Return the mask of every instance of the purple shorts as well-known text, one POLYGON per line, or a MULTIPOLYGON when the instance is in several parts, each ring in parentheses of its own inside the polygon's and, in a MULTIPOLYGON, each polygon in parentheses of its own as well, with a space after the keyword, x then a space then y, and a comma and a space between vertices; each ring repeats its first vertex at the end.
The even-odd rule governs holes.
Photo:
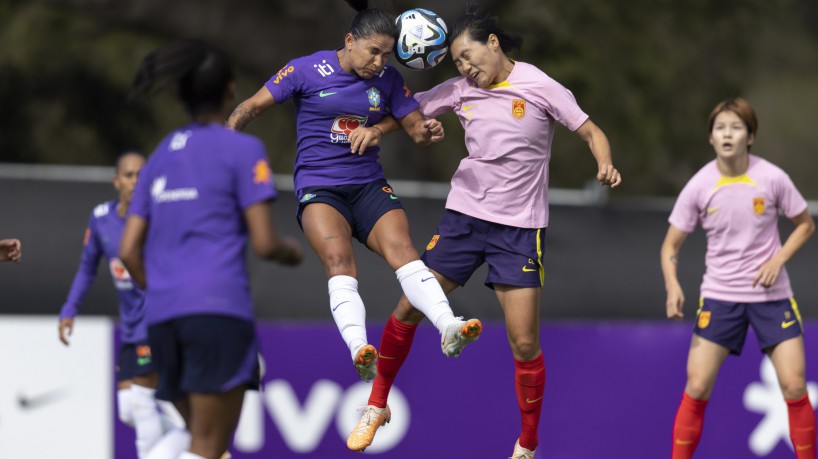
POLYGON ((314 203, 322 203, 329 204, 345 217, 351 228, 353 236, 365 245, 369 234, 379 219, 388 212, 395 209, 403 209, 402 204, 386 180, 380 179, 369 183, 328 186, 317 186, 307 187, 297 192, 298 202, 297 217, 299 225, 303 227, 301 219, 304 208, 308 205, 314 203))
POLYGON ((154 362, 159 375, 156 397, 163 400, 173 401, 181 399, 191 393, 224 393, 244 384, 249 389, 258 390, 260 381, 259 348, 254 322, 227 316, 211 315, 186 316, 149 326, 148 332, 151 348, 154 352, 154 362))
POLYGON ((542 253, 546 229, 519 228, 486 221, 447 209, 422 257, 427 266, 461 286, 465 285, 475 270, 485 262, 488 263, 488 274, 484 284, 491 289, 496 284, 518 287, 542 287, 544 279, 544 271, 542 265, 542 253))
POLYGON ((144 376, 154 371, 152 355, 150 347, 146 341, 141 341, 136 343, 122 343, 119 350, 116 369, 117 381, 125 381, 133 379, 134 376, 144 376))
POLYGON ((801 318, 797 304, 793 298, 766 302, 740 303, 704 298, 701 302, 694 329, 694 333, 707 340, 728 348, 733 355, 740 355, 746 338, 748 326, 752 326, 757 336, 760 349, 764 351, 786 340, 802 335, 801 318))

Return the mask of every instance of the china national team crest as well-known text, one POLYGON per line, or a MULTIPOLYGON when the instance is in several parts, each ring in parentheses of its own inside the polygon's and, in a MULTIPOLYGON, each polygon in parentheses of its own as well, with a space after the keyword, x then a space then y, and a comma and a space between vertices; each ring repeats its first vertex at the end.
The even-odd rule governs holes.
POLYGON ((369 102, 371 106, 369 111, 380 111, 381 97, 380 91, 376 88, 372 87, 367 92, 369 102))
POLYGON ((526 101, 522 99, 512 99, 512 114, 515 118, 520 119, 525 116, 525 109, 526 101))
POLYGON ((434 235, 426 247, 426 250, 432 250, 436 245, 439 239, 439 235, 434 235))
POLYGON ((763 197, 758 197, 760 198, 754 198, 753 201, 753 208, 755 212, 759 215, 762 215, 765 211, 765 201, 763 197))
POLYGON ((704 311, 699 314, 699 315, 697 324, 699 329, 703 329, 707 327, 710 323, 711 315, 711 311, 704 311))

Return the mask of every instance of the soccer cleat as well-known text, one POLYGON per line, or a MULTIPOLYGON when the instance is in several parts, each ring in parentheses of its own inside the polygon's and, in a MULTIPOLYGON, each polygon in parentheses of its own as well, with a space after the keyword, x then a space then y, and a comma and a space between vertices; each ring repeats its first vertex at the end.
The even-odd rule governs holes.
POLYGON ((442 339, 441 346, 443 354, 449 357, 453 356, 457 357, 466 345, 478 339, 482 331, 482 323, 477 319, 471 319, 463 322, 462 317, 457 317, 455 321, 448 325, 442 339))
POLYGON ((378 428, 390 422, 391 418, 391 412, 388 406, 385 408, 378 408, 372 405, 363 408, 363 415, 361 419, 354 428, 347 440, 347 448, 353 451, 364 451, 372 442, 378 428))
POLYGON ((367 344, 358 349, 355 353, 354 365, 359 375, 364 382, 368 382, 377 377, 377 352, 374 346, 367 344))
POLYGON ((533 459, 534 457, 535 451, 531 451, 519 445, 519 438, 515 445, 514 451, 512 455, 509 459, 533 459))

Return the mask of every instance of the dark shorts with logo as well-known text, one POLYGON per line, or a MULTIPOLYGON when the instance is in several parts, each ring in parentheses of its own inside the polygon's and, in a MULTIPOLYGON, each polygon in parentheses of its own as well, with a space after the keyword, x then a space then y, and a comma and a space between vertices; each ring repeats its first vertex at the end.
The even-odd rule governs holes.
POLYGON ((693 332, 706 339, 729 349, 732 354, 740 355, 746 338, 748 326, 752 326, 758 340, 760 349, 764 351, 786 340, 802 335, 801 318, 797 304, 793 298, 766 302, 740 303, 704 298, 701 302, 693 332))
POLYGON ((156 395, 159 399, 171 401, 178 400, 191 393, 223 393, 243 385, 256 391, 260 386, 259 347, 254 322, 226 316, 208 315, 183 317, 149 326, 149 338, 159 379, 156 395))
POLYGON ((117 381, 125 381, 133 379, 134 376, 144 376, 154 371, 154 367, 151 350, 147 340, 134 343, 122 343, 119 349, 116 371, 117 375, 117 381))
POLYGON ((324 203, 330 205, 343 215, 351 227, 353 236, 365 245, 369 234, 379 219, 388 212, 395 209, 404 209, 399 199, 385 179, 380 179, 366 184, 358 184, 306 187, 298 191, 298 203, 297 216, 299 225, 303 228, 302 221, 302 214, 305 207, 313 203, 324 203))
POLYGON ((501 284, 519 287, 542 287, 544 278, 542 259, 546 228, 534 229, 514 227, 486 221, 447 209, 422 257, 427 266, 460 285, 465 285, 475 270, 485 262, 488 263, 488 272, 485 282, 486 287, 493 288, 494 284, 501 284))

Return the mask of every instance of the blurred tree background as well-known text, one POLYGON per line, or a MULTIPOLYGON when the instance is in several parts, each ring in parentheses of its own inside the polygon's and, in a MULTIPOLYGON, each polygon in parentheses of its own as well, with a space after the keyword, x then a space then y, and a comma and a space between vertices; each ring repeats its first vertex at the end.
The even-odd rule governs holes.
MULTIPOLYGON (((818 8, 816 0, 634 0, 626 3, 595 0, 482 0, 481 7, 500 17, 502 26, 525 37, 523 49, 512 57, 537 65, 572 91, 583 108, 607 134, 613 146, 615 162, 626 180, 621 195, 674 195, 696 169, 714 156, 707 141, 706 118, 713 105, 726 97, 743 96, 756 106, 760 121, 759 137, 752 151, 782 166, 809 199, 818 199, 818 182, 808 176, 818 169, 812 155, 818 152, 818 8)), ((119 151, 133 147, 148 152, 170 129, 186 122, 186 115, 168 94, 130 104, 124 99, 140 59, 151 50, 180 36, 202 38, 223 48, 232 56, 238 75, 239 101, 249 96, 290 59, 322 49, 338 48, 354 12, 341 0, 243 0, 239 2, 208 0, 26 0, 5 0, 0 3, 0 162, 9 162, 110 165, 119 151)), ((399 133, 388 137, 381 159, 389 178, 447 181, 465 153, 460 125, 453 115, 444 116, 448 139, 429 148, 418 149, 399 133)), ((265 140, 276 172, 291 173, 295 149, 294 107, 289 103, 263 114, 247 130, 265 140)), ((558 128, 551 168, 552 187, 581 187, 596 171, 586 146, 565 128, 558 128)), ((369 3, 396 13, 415 6, 432 9, 450 23, 464 10, 466 0, 376 0, 369 3)), ((457 74, 449 58, 432 71, 416 72, 398 67, 411 87, 418 92, 457 74)))

